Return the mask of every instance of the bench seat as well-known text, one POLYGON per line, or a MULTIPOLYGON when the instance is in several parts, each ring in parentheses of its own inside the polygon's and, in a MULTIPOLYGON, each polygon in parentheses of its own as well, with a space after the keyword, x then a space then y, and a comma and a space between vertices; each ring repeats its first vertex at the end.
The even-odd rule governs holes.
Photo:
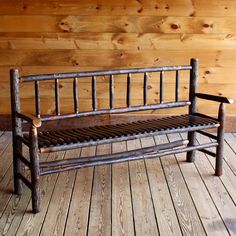
MULTIPOLYGON (((116 141, 123 141, 147 136, 154 135, 166 134, 176 132, 192 131, 205 129, 218 127, 220 124, 216 119, 209 117, 205 117, 198 115, 190 115, 186 115, 170 116, 163 118, 150 119, 146 120, 125 123, 109 125, 93 126, 94 127, 71 129, 59 130, 43 131, 38 133, 39 147, 41 152, 55 151, 66 150, 68 149, 91 145, 95 145, 104 143, 108 143, 116 141)), ((26 144, 29 143, 29 135, 25 133, 24 138, 26 144)))

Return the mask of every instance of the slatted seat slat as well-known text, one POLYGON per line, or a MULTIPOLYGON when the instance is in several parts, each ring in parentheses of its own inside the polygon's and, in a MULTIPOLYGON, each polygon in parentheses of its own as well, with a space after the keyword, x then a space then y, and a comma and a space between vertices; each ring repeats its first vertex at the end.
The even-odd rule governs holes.
MULTIPOLYGON (((61 130, 46 132, 39 132, 39 136, 45 140, 45 142, 39 144, 39 148, 64 145, 68 143, 81 143, 86 142, 89 140, 94 140, 92 141, 108 139, 118 135, 122 137, 122 135, 128 139, 132 138, 132 135, 142 135, 142 133, 163 131, 167 132, 178 128, 186 128, 195 126, 200 129, 204 129, 204 126, 208 126, 215 127, 219 126, 219 122, 214 120, 197 116, 191 115, 181 115, 179 116, 174 116, 156 119, 147 120, 128 123, 105 126, 97 126, 86 128, 81 128, 70 130, 61 130), (73 133, 73 138, 68 137, 65 133, 73 133)), ((25 135, 24 138, 29 139, 29 135, 25 135)))

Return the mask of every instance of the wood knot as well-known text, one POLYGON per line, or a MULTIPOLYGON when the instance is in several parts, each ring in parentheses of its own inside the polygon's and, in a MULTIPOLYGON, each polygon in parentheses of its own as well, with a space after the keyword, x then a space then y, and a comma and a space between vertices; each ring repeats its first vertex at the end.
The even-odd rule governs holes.
POLYGON ((142 7, 136 11, 139 13, 141 13, 143 11, 143 7, 142 7))
POLYGON ((70 17, 67 17, 63 19, 59 22, 59 25, 58 25, 60 29, 64 32, 73 32, 74 29, 76 29, 78 23, 77 18, 73 16, 68 16, 70 17))
POLYGON ((211 73, 208 69, 207 71, 206 69, 205 74, 210 74, 211 73))
POLYGON ((22 7, 23 10, 26 10, 27 8, 26 4, 25 6, 24 4, 22 7))
POLYGON ((202 27, 207 28, 213 28, 213 24, 210 24, 210 25, 206 23, 202 25, 204 26, 202 27))
POLYGON ((171 28, 175 30, 179 28, 180 27, 176 24, 171 24, 171 28))
POLYGON ((74 59, 71 60, 73 66, 78 66, 80 64, 74 59))

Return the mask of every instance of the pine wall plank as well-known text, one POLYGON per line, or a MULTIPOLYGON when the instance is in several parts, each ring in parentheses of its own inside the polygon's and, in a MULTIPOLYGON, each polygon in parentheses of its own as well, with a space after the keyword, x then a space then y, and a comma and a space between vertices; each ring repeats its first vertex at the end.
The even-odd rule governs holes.
MULTIPOLYGON (((199 75, 199 90, 203 92, 232 97, 236 100, 236 82, 235 78, 236 70, 236 2, 232 0, 211 0, 207 1, 201 0, 162 0, 157 2, 153 0, 131 1, 88 0, 84 1, 68 0, 55 0, 51 1, 41 0, 32 1, 28 0, 20 0, 16 2, 11 0, 9 1, 0 1, 0 115, 10 114, 9 73, 9 68, 19 68, 21 75, 76 71, 101 70, 119 68, 140 67, 188 64, 191 57, 199 58, 200 62, 199 75)), ((40 93, 46 97, 41 98, 42 111, 51 115, 55 110, 54 105, 54 93, 49 91, 54 86, 48 82, 40 86, 40 93)), ((72 108, 72 88, 69 80, 60 84, 60 88, 62 111, 69 112, 72 108)), ((81 79, 79 91, 81 106, 81 110, 87 110, 91 105, 90 97, 91 88, 89 79, 81 79)), ((29 85, 22 85, 22 110, 29 112, 34 112, 33 86, 29 85)), ((133 79, 132 96, 134 105, 140 104, 142 100, 142 77, 135 75, 133 79)), ((101 88, 108 88, 108 78, 100 78, 97 85, 102 91, 98 93, 99 108, 108 107, 108 92, 101 88)), ((117 78, 115 86, 115 106, 121 106, 125 104, 124 79, 117 78)), ((158 75, 150 75, 149 102, 158 102, 158 75)), ((165 83, 167 87, 165 91, 165 99, 170 100, 174 97, 174 74, 166 74, 165 83)), ((199 100, 199 111, 217 115, 217 105, 199 100)), ((182 72, 180 90, 182 99, 188 98, 188 72, 182 72)), ((157 114, 174 114, 185 111, 184 109, 161 110, 157 114)), ((228 114, 232 115, 236 114, 236 105, 228 106, 228 114)))

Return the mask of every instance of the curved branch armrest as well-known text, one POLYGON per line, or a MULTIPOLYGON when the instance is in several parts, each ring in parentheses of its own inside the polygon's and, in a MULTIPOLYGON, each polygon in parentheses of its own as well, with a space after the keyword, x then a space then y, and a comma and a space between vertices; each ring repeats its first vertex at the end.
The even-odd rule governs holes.
POLYGON ((199 98, 208 100, 217 102, 224 103, 233 104, 234 102, 235 101, 231 98, 224 97, 220 96, 212 95, 201 93, 196 93, 195 96, 199 98))
POLYGON ((17 111, 16 115, 17 117, 27 121, 32 125, 38 128, 39 127, 42 125, 41 119, 37 117, 34 115, 29 114, 25 114, 19 113, 17 111))

